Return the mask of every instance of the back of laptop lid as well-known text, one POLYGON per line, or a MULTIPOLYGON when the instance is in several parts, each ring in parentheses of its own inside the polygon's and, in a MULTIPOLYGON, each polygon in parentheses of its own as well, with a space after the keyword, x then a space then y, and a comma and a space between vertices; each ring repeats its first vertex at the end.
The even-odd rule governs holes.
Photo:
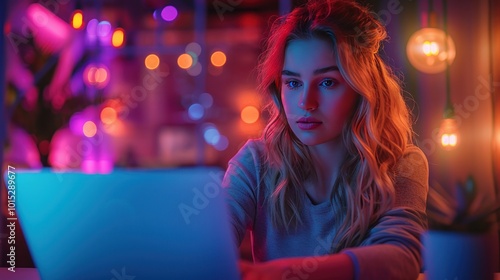
POLYGON ((223 170, 205 167, 162 170, 139 170, 131 171, 117 170, 110 174, 56 173, 47 170, 40 172, 17 172, 17 213, 31 253, 42 279, 234 279, 238 279, 237 252, 227 217, 221 185, 223 170))

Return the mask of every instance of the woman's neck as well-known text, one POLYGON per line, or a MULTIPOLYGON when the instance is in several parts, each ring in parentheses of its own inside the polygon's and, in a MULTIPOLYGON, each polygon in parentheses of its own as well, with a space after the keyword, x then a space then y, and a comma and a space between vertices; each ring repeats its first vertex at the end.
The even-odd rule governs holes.
POLYGON ((341 143, 332 143, 331 142, 313 146, 309 146, 309 148, 317 176, 317 178, 311 181, 311 185, 306 189, 309 195, 314 201, 318 203, 327 199, 330 198, 334 183, 337 178, 341 164, 346 152, 345 146, 341 143))

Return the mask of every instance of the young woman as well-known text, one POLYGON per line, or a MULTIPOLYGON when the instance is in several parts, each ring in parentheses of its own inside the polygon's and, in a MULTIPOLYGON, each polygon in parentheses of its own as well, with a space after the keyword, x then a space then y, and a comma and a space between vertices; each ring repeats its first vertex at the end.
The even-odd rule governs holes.
POLYGON ((419 237, 426 227, 425 205, 428 188, 428 164, 421 150, 412 144, 411 119, 397 80, 378 55, 381 42, 387 36, 384 27, 371 12, 353 1, 312 0, 274 22, 260 66, 260 90, 270 97, 270 120, 261 138, 248 141, 229 163, 223 183, 227 195, 236 241, 240 244, 246 231, 250 229, 254 263, 241 263, 243 279, 416 279, 421 268, 421 244, 419 237))

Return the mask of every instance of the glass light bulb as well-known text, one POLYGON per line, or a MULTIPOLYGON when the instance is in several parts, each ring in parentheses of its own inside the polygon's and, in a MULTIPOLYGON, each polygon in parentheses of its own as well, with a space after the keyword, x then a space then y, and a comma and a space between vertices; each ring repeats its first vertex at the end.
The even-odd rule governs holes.
POLYGON ((451 150, 455 148, 458 144, 459 137, 458 132, 458 126, 455 118, 447 118, 442 120, 440 127, 439 134, 438 134, 441 142, 441 146, 446 150, 451 150))
POLYGON ((454 42, 449 35, 445 41, 446 37, 444 31, 436 28, 423 28, 413 34, 408 41, 406 50, 409 61, 419 71, 427 73, 438 73, 444 71, 447 65, 451 65, 454 59, 456 54, 454 42))

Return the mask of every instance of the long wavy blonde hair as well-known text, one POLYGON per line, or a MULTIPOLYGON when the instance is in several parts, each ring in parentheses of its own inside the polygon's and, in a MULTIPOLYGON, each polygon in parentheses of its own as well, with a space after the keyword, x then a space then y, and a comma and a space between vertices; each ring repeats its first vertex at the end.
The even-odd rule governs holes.
POLYGON ((345 80, 360 96, 350 119, 343 128, 343 141, 347 149, 347 154, 342 163, 332 196, 332 204, 339 210, 337 219, 341 220, 341 226, 334 236, 331 252, 337 252, 348 247, 358 246, 366 236, 371 227, 386 211, 392 207, 395 199, 393 168, 398 159, 403 155, 406 146, 411 143, 413 134, 410 113, 402 96, 402 92, 397 78, 381 59, 378 53, 381 43, 387 35, 384 27, 369 10, 353 1, 311 0, 306 4, 296 8, 289 14, 276 19, 272 25, 265 49, 261 57, 259 71, 259 90, 271 99, 268 108, 270 112, 270 120, 262 136, 266 145, 266 160, 269 164, 265 178, 269 187, 268 205, 274 225, 279 228, 288 230, 302 223, 300 211, 304 198, 303 182, 316 174, 308 147, 297 139, 288 125, 280 96, 281 88, 281 73, 284 61, 285 50, 290 41, 300 39, 321 38, 333 42, 335 56, 340 72, 345 80))

